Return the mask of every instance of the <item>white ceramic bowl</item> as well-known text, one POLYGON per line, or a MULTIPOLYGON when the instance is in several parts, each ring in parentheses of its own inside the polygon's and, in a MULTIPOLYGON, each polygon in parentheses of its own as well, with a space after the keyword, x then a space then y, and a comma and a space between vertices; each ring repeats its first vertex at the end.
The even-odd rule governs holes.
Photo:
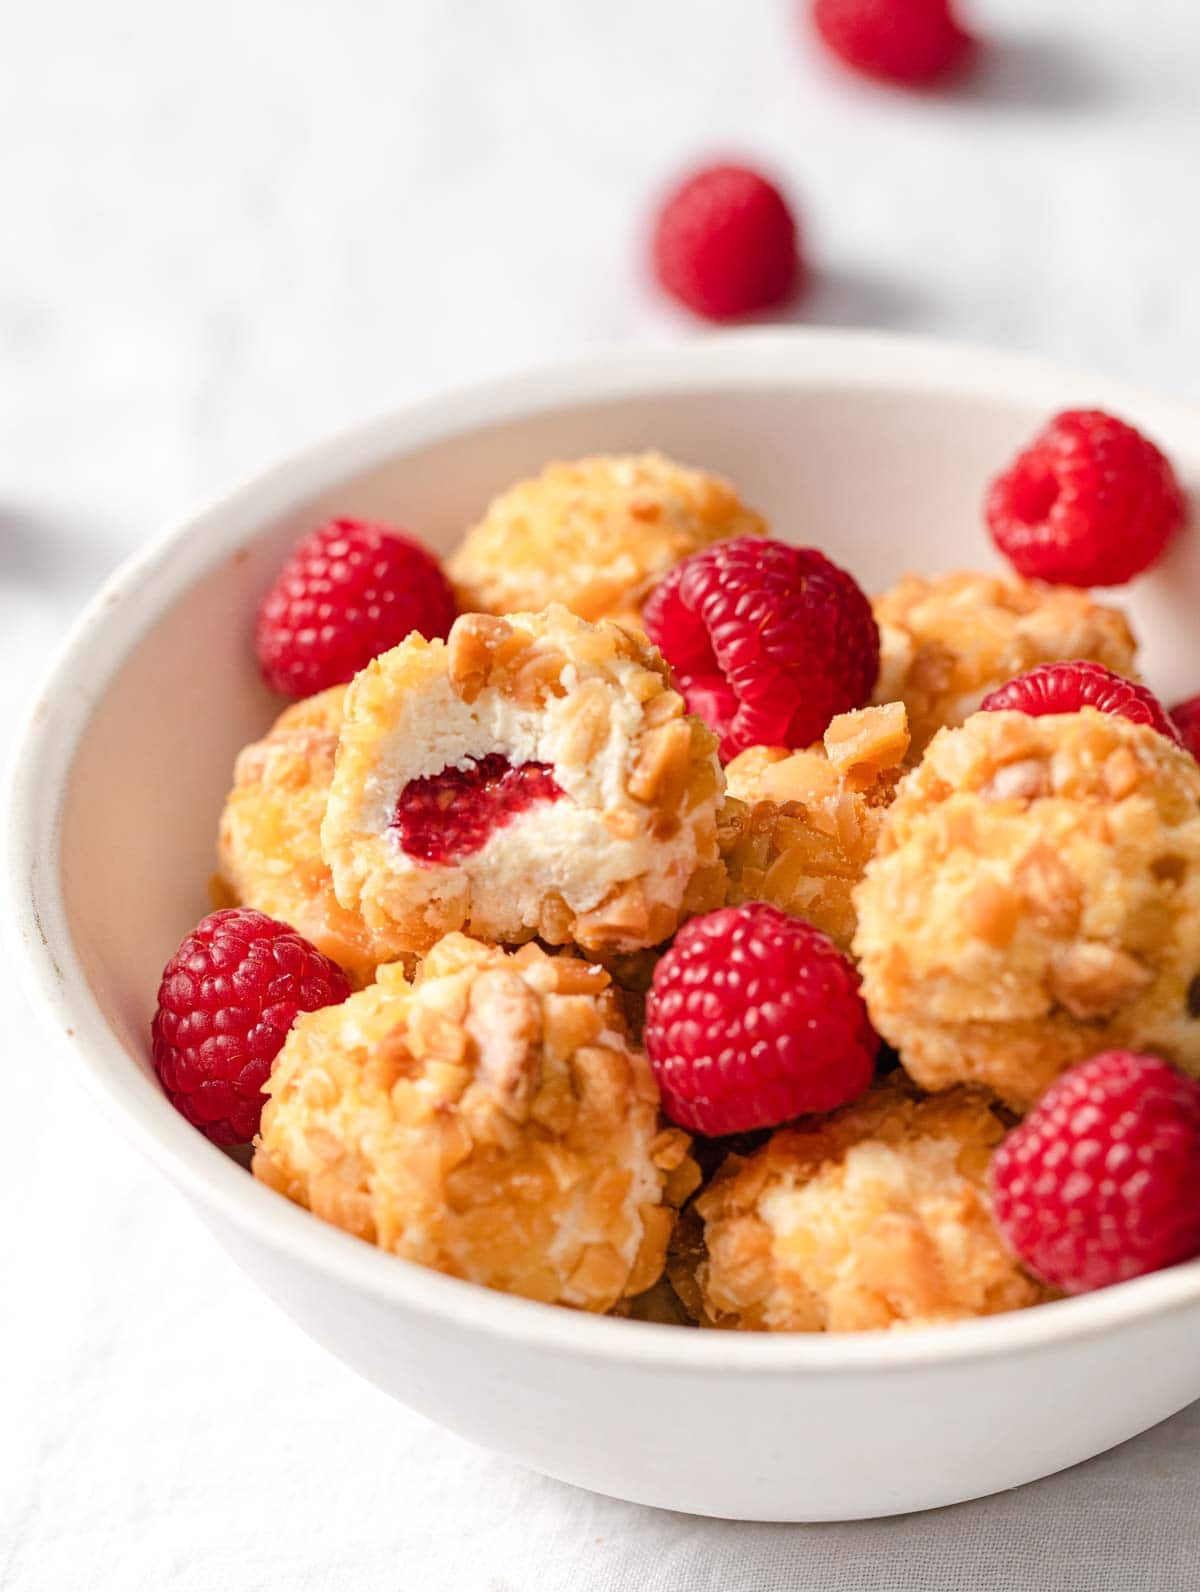
MULTIPOLYGON (((711 1515, 780 1520, 851 1518, 927 1508, 1007 1488, 1091 1456, 1158 1422, 1200 1395, 1200 1264, 1014 1316, 890 1335, 782 1336, 701 1332, 588 1317, 491 1293, 382 1254, 286 1203, 192 1130, 159 1093, 148 1062, 147 1032, 160 965, 205 908, 216 820, 236 749, 265 729, 276 707, 257 681, 249 640, 253 605, 290 542, 332 511, 396 520, 445 550, 496 489, 556 457, 649 447, 728 473, 780 534, 823 547, 875 589, 905 571, 991 563, 979 511, 984 481, 1056 406, 1101 403, 1145 425, 1195 485, 1200 479, 1200 414, 1144 395, 1004 356, 866 335, 769 332, 609 357, 489 385, 408 409, 307 451, 211 505, 120 571, 87 610, 46 683, 17 749, 10 793, 9 892, 30 992, 90 1086, 128 1134, 179 1187, 245 1270, 318 1340, 385 1390, 466 1436, 547 1473, 614 1496, 711 1515)), ((1193 536, 1129 596, 1151 680, 1167 694, 1200 688, 1194 612, 1200 589, 1200 538, 1193 536)))

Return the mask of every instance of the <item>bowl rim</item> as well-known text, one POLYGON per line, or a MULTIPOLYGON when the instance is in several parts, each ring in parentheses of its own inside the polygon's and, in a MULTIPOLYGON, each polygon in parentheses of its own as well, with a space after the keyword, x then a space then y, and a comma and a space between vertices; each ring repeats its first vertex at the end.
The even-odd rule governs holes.
POLYGON ((121 565, 86 606, 59 648, 13 742, 4 788, 6 918, 22 983, 33 1007, 76 1065, 85 1087, 137 1147, 193 1201, 267 1248, 364 1293, 433 1320, 582 1359, 692 1374, 705 1369, 745 1375, 888 1371, 903 1366, 953 1365, 1092 1337, 1155 1316, 1200 1306, 1200 1260, 1089 1295, 1015 1313, 893 1333, 763 1334, 694 1331, 565 1311, 492 1291, 401 1259, 327 1225, 264 1186, 185 1123, 109 1029, 87 985, 69 933, 58 865, 57 827, 79 741, 110 680, 161 612, 272 518, 356 472, 484 425, 528 418, 564 405, 707 391, 828 386, 865 391, 914 390, 932 395, 1009 398, 1048 409, 1086 402, 1112 407, 1159 431, 1197 430, 1200 412, 1187 404, 1026 356, 931 339, 872 332, 767 328, 599 353, 469 385, 407 404, 299 450, 210 499, 121 565))

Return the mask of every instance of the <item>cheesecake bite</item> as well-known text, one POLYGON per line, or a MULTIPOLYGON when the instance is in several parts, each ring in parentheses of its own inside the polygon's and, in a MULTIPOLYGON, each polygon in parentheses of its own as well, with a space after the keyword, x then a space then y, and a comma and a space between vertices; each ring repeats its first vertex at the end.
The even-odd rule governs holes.
POLYGON ((660 1123, 657 1090, 643 1055, 629 1039, 605 970, 567 954, 552 956, 533 944, 511 954, 455 933, 430 950, 413 985, 396 965, 381 967, 375 984, 336 1007, 298 1019, 273 1068, 252 1168, 259 1180, 348 1232, 419 1264, 517 1295, 598 1312, 645 1293, 660 1277, 677 1206, 699 1182, 686 1133, 660 1123))
POLYGON ((859 1331, 945 1322, 1021 1308, 1045 1296, 1007 1249, 994 1223, 986 1185, 988 1163, 1007 1128, 981 1092, 961 1088, 924 1100, 908 1085, 892 1081, 826 1119, 808 1119, 779 1131, 750 1156, 730 1155, 688 1213, 672 1256, 671 1279, 684 1302, 701 1325, 760 1331, 859 1331))
POLYGON ((678 464, 655 452, 632 456, 599 456, 549 465, 538 477, 514 485, 491 502, 482 520, 469 531, 448 565, 463 609, 499 614, 538 610, 557 602, 589 621, 608 618, 640 628, 641 604, 665 573, 683 558, 721 539, 764 533, 763 518, 742 504, 732 486, 718 476, 678 464))
POLYGON ((934 738, 920 766, 901 784, 855 899, 859 923, 854 944, 871 1019, 919 1085, 934 1090, 970 1080, 985 1084, 1017 1109, 1026 1110, 1067 1066, 1105 1049, 1148 1049, 1200 1074, 1200 769, 1189 753, 1150 727, 1086 707, 1075 713, 1031 717, 1019 712, 983 712, 934 738))
POLYGON ((669 686, 666 667, 645 639, 606 621, 593 626, 556 606, 539 615, 460 616, 445 643, 413 637, 360 672, 350 688, 322 836, 339 902, 412 952, 422 952, 444 933, 461 929, 497 943, 515 944, 536 936, 551 944, 575 943, 595 953, 631 953, 666 940, 685 915, 720 903, 725 876, 717 851, 717 811, 723 783, 713 737, 669 686))
POLYGON ((895 703, 840 715, 832 720, 822 743, 796 753, 773 747, 753 747, 738 755, 725 769, 728 799, 721 816, 720 841, 729 879, 727 899, 732 906, 751 900, 767 901, 827 932, 842 951, 849 948, 855 928, 853 893, 873 852, 884 815, 894 795, 909 745, 905 708, 895 703))
POLYGON ((1032 580, 962 571, 931 578, 909 575, 873 602, 880 633, 881 659, 875 702, 903 701, 909 713, 912 759, 917 760, 940 727, 961 725, 988 692, 1039 663, 1067 659, 1091 659, 1125 676, 1135 677, 1136 642, 1122 612, 1094 600, 1087 592, 1032 580))

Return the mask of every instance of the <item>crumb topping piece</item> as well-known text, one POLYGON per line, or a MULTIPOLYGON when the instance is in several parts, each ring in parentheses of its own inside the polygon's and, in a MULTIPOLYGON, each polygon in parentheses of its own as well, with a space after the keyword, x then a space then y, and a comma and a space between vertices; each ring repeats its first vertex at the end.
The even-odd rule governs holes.
POLYGON ((855 928, 853 893, 873 852, 884 815, 894 795, 909 743, 905 707, 897 702, 840 715, 831 721, 823 743, 799 752, 756 746, 739 755, 726 767, 728 798, 721 819, 721 846, 729 876, 729 904, 766 900, 824 930, 843 951, 849 948, 855 928))

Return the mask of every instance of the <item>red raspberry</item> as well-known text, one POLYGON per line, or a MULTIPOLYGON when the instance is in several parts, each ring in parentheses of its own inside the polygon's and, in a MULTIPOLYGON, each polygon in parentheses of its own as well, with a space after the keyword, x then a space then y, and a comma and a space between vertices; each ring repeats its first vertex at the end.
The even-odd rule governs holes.
POLYGON ((768 904, 753 903, 713 912, 687 922, 656 966, 646 1006, 645 1044, 667 1114, 681 1126, 711 1136, 771 1126, 805 1113, 829 1111, 861 1095, 871 1081, 879 1040, 871 1027, 853 966, 819 929, 768 904))
POLYGON ((219 1145, 246 1143, 256 1134, 263 1103, 262 1086, 297 1014, 344 1001, 350 992, 344 972, 286 924, 249 909, 230 909, 209 914, 186 936, 164 969, 151 1031, 154 1067, 170 1100, 188 1120, 219 1145))
POLYGON ((956 21, 949 0, 813 0, 811 8, 814 25, 827 46, 844 62, 861 73, 881 80, 908 86, 925 85, 963 65, 975 49, 975 39, 956 21))
POLYGON ((457 613, 453 591, 437 560, 416 541, 384 526, 334 518, 302 541, 285 563, 259 607, 255 644, 265 680, 283 695, 301 698, 349 680, 376 656, 400 643, 414 630, 429 639, 445 637, 457 613))
POLYGON ((1200 759, 1200 694, 1175 705, 1170 711, 1170 717, 1178 732, 1183 745, 1195 758, 1200 759))
POLYGON ((410 781, 402 790, 391 826, 405 853, 427 863, 449 863, 480 850, 496 830, 505 826, 533 806, 554 801, 564 795, 548 765, 531 761, 515 767, 500 753, 492 753, 472 763, 469 769, 449 767, 437 774, 410 781))
POLYGON ((1076 1066, 1054 1083, 1031 1113, 1007 1137, 993 1157, 990 1174, 997 1221, 1014 1251, 1044 1280, 1069 1293, 1079 1293, 1117 1283, 1200 1255, 1200 1085, 1157 1057, 1110 1050, 1076 1066))
POLYGON ((1022 576, 1081 587, 1122 585, 1156 562, 1185 520, 1185 499, 1169 462, 1154 444, 1128 424, 1098 410, 1061 412, 989 489, 984 512, 995 543, 1022 576))
POLYGON ((1121 677, 1095 661, 1075 660, 1041 664, 986 695, 980 705, 981 711, 1017 711, 1032 717, 1075 713, 1085 706, 1150 727, 1179 744, 1179 732, 1156 697, 1145 687, 1121 677))
POLYGON ((879 670, 879 635, 868 600, 851 576, 818 552, 762 538, 744 537, 715 544, 676 565, 651 595, 642 613, 646 631, 672 667, 673 676, 691 711, 708 721, 722 738, 721 755, 726 761, 751 744, 804 747, 821 737, 833 715, 860 707, 870 698, 879 670))
POLYGON ((714 320, 728 320, 784 304, 798 287, 802 274, 795 221, 780 191, 755 171, 735 165, 720 165, 701 171, 682 184, 663 204, 654 230, 653 247, 655 271, 661 286, 698 314, 714 320))

